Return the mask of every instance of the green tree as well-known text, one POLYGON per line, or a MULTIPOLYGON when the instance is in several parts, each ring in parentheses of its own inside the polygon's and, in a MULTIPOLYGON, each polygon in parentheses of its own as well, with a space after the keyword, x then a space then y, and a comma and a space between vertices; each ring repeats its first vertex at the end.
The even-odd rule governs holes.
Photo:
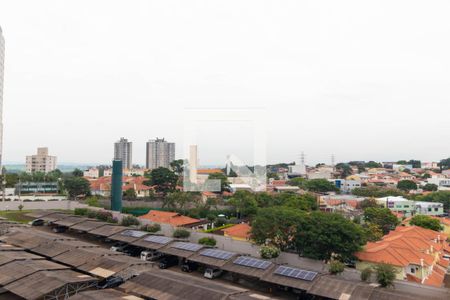
POLYGON ((438 231, 442 230, 442 228, 439 220, 426 215, 416 215, 409 221, 410 225, 413 225, 428 229, 435 230, 433 231, 438 231))
POLYGON ((64 180, 64 186, 67 191, 70 198, 74 198, 77 196, 82 195, 89 196, 90 194, 90 185, 89 181, 82 177, 69 177, 64 180))
POLYGON ((376 265, 374 269, 375 269, 377 281, 382 287, 386 287, 393 286, 394 281, 396 277, 396 270, 392 265, 384 264, 379 264, 377 265, 376 265))
POLYGON ((179 176, 181 176, 183 174, 184 166, 184 161, 183 159, 179 159, 171 162, 170 165, 171 169, 179 176))
POLYGON ((261 258, 266 259, 270 259, 277 258, 280 254, 281 253, 280 249, 274 246, 267 245, 263 245, 260 249, 260 254, 261 258))
POLYGON ((46 177, 47 177, 49 181, 53 182, 57 181, 61 178, 63 177, 63 173, 58 168, 47 173, 46 177))
POLYGON ((421 161, 419 160, 415 160, 411 159, 413 160, 409 160, 408 164, 413 166, 411 167, 413 168, 421 168, 421 161))
POLYGON ((311 179, 313 180, 308 180, 305 184, 305 186, 308 191, 315 192, 323 192, 321 193, 328 192, 336 192, 340 190, 331 182, 325 179, 311 179))
POLYGON ((367 267, 361 271, 361 280, 365 282, 371 281, 370 280, 372 276, 372 272, 373 272, 372 268, 368 267, 367 267))
POLYGON ((274 204, 276 204, 294 208, 307 211, 316 210, 318 209, 317 201, 315 196, 309 193, 301 195, 293 193, 286 192, 284 193, 280 193, 274 196, 274 204))
POLYGON ((364 210, 364 219, 367 223, 371 223, 379 226, 383 232, 383 234, 387 234, 389 231, 394 229, 399 223, 399 221, 395 215, 387 208, 383 208, 369 207, 364 210))
POLYGON ((247 191, 237 191, 233 196, 230 200, 229 198, 228 204, 232 206, 235 210, 238 218, 247 217, 255 215, 257 211, 257 203, 256 198, 254 194, 247 191))
POLYGON ((130 199, 135 199, 137 198, 137 194, 134 188, 129 188, 131 189, 128 189, 123 193, 125 198, 130 199))
POLYGON ((203 245, 210 246, 212 247, 216 245, 216 243, 217 243, 215 239, 211 237, 203 237, 198 240, 198 243, 203 245))
POLYGON ((5 177, 6 185, 5 187, 10 188, 14 188, 15 186, 19 181, 19 174, 13 173, 7 173, 3 176, 5 177))
POLYGON ((417 190, 417 185, 414 181, 410 180, 402 180, 398 182, 397 187, 399 189, 404 191, 417 190))
POLYGON ((436 191, 438 190, 438 186, 435 184, 433 184, 427 183, 423 188, 424 191, 436 191))
POLYGON ((188 238, 190 236, 190 232, 189 231, 185 229, 179 228, 180 229, 176 229, 173 233, 173 237, 178 238, 188 238))
POLYGON ((366 236, 367 240, 371 242, 375 242, 381 240, 383 236, 383 232, 379 225, 371 223, 367 223, 365 227, 366 236))
POLYGON ((302 189, 306 189, 305 187, 305 183, 308 181, 304 178, 300 177, 296 177, 291 179, 287 182, 288 185, 300 187, 298 188, 302 189))
POLYGON ((84 174, 83 171, 77 168, 72 172, 73 177, 74 176, 77 177, 83 177, 84 174))
POLYGON ((282 250, 291 249, 295 249, 295 239, 297 232, 297 228, 301 222, 305 221, 307 217, 307 213, 302 211, 286 207, 269 207, 267 208, 263 208, 258 210, 257 214, 252 223, 252 228, 251 232, 252 238, 256 243, 261 244, 270 243, 282 250))
POLYGON ((222 173, 213 173, 208 176, 209 181, 210 180, 220 180, 220 182, 221 192, 225 191, 229 191, 229 184, 228 179, 226 175, 222 173))
POLYGON ((374 161, 370 161, 366 163, 365 166, 367 168, 381 168, 382 166, 382 164, 380 163, 378 163, 374 161))
POLYGON ((353 171, 350 165, 346 163, 338 163, 335 167, 338 172, 340 173, 340 177, 345 179, 347 177, 353 174, 353 171))
POLYGON ((369 199, 365 199, 358 203, 359 208, 364 210, 365 209, 371 207, 380 207, 380 206, 374 198, 367 198, 369 199))
POLYGON ((353 258, 353 252, 359 251, 366 241, 365 237, 365 233, 361 226, 356 224, 337 213, 327 213, 316 211, 311 213, 305 221, 300 223, 297 229, 296 236, 296 243, 299 254, 311 258, 329 261, 332 257, 343 262, 353 258))
POLYGON ((342 273, 345 269, 345 265, 341 262, 336 260, 332 260, 329 265, 329 272, 334 275, 336 275, 342 273))
POLYGON ((124 226, 139 226, 140 224, 139 220, 135 217, 130 215, 129 216, 125 216, 122 218, 121 225, 124 226))
POLYGON ((439 166, 442 172, 442 170, 450 169, 450 158, 446 158, 448 159, 443 159, 439 162, 439 166))
POLYGON ((178 180, 178 176, 172 171, 168 169, 163 167, 158 167, 160 168, 153 169, 150 174, 150 184, 156 186, 156 191, 166 194, 169 192, 175 191, 178 180))
POLYGON ((175 192, 169 193, 163 200, 163 207, 167 207, 173 209, 177 209, 184 210, 187 206, 195 201, 193 193, 189 192, 186 192, 176 191, 175 192))

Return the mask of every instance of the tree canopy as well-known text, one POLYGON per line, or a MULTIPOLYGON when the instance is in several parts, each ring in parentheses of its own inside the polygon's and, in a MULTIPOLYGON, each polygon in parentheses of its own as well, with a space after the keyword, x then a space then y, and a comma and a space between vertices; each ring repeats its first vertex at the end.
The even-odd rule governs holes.
POLYGON ((429 216, 423 215, 416 215, 409 221, 410 225, 420 226, 420 227, 433 230, 435 231, 439 231, 442 229, 440 223, 440 221, 429 216))
POLYGON ((417 185, 414 181, 410 180, 402 180, 398 182, 397 187, 399 189, 404 191, 417 190, 417 185))
POLYGON ((323 192, 321 193, 328 192, 336 192, 340 190, 331 182, 325 179, 312 179, 305 182, 305 187, 308 191, 315 192, 323 192))
POLYGON ((436 191, 438 190, 438 186, 436 184, 432 184, 428 183, 424 186, 423 185, 423 190, 426 191, 436 191))
POLYGON ((86 195, 86 196, 90 195, 90 185, 89 181, 82 177, 77 177, 71 176, 73 177, 67 177, 64 181, 64 186, 67 191, 70 198, 74 198, 77 196, 82 195, 86 195))
POLYGON ((233 196, 228 202, 235 210, 238 218, 240 218, 252 216, 256 214, 258 206, 257 207, 257 202, 254 194, 250 192, 246 191, 237 191, 233 196))
POLYGON ((163 167, 158 167, 160 168, 153 169, 150 174, 149 184, 157 186, 156 187, 156 191, 166 194, 169 192, 175 191, 178 180, 178 176, 172 171, 168 169, 163 167))
POLYGON ((387 208, 383 208, 369 207, 364 210, 364 220, 369 223, 375 224, 380 227, 383 232, 383 234, 387 234, 390 230, 396 229, 395 228, 399 223, 399 221, 395 215, 387 208))
POLYGON ((227 176, 225 174, 221 173, 217 172, 219 173, 213 173, 208 176, 208 179, 211 180, 220 180, 220 182, 221 192, 230 190, 229 189, 229 184, 227 176))

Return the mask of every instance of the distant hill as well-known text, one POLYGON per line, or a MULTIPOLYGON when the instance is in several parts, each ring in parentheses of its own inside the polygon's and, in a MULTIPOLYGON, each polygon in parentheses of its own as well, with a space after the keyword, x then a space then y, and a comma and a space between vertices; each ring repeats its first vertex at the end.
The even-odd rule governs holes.
MULTIPOLYGON (((96 165, 94 164, 89 165, 85 164, 60 164, 56 167, 64 173, 65 172, 71 172, 77 168, 83 170, 91 166, 96 165)), ((7 163, 3 165, 6 169, 8 173, 15 173, 24 172, 25 170, 25 164, 9 164, 7 163)))

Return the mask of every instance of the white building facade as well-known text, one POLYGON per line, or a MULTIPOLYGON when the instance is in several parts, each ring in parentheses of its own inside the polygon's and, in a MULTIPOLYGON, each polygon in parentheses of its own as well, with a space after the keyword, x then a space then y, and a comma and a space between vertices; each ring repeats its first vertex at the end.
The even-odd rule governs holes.
POLYGON ((57 163, 57 157, 48 155, 48 147, 41 147, 37 149, 37 155, 31 155, 26 157, 26 172, 31 173, 38 172, 42 172, 47 173, 56 169, 57 163))

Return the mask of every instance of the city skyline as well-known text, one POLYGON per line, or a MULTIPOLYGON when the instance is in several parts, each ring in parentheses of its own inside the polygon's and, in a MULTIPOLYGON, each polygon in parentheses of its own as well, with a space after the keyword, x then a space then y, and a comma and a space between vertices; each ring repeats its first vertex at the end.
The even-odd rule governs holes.
MULTIPOLYGON (((4 89, 4 162, 17 162, 38 146, 45 145, 57 153, 60 161, 78 163, 111 163, 111 142, 124 135, 142 146, 149 136, 163 136, 179 145, 175 158, 182 158, 183 132, 183 116, 188 108, 264 108, 267 112, 267 163, 295 161, 301 151, 306 151, 308 164, 328 162, 333 152, 337 161, 362 160, 392 161, 411 158, 434 162, 449 156, 450 146, 446 141, 450 138, 448 118, 440 117, 441 112, 449 111, 450 43, 441 37, 450 33, 445 9, 436 9, 434 5, 424 6, 418 1, 381 2, 373 5, 353 1, 314 3, 289 2, 289 5, 272 7, 255 1, 240 3, 243 9, 237 12, 232 5, 202 6, 195 10, 188 4, 179 1, 180 10, 189 13, 179 15, 169 4, 139 1, 126 5, 97 1, 87 12, 80 3, 63 5, 49 0, 50 6, 29 1, 25 12, 21 4, 6 0, 0 6, 0 22, 7 42, 4 89), (397 15, 402 15, 406 6, 409 11, 400 22, 397 15), (36 131, 50 134, 30 134, 30 128, 36 131), (167 30, 163 33, 154 29, 162 26, 167 30), (120 122, 111 122, 112 117, 120 118, 120 122)), ((246 134, 251 130, 218 126, 204 129, 205 138, 197 143, 202 150, 201 165, 223 164, 230 152, 251 162, 251 141, 246 134)), ((145 164, 145 147, 135 149, 136 164, 145 164)), ((438 7, 449 7, 446 1, 438 1, 438 7)))

